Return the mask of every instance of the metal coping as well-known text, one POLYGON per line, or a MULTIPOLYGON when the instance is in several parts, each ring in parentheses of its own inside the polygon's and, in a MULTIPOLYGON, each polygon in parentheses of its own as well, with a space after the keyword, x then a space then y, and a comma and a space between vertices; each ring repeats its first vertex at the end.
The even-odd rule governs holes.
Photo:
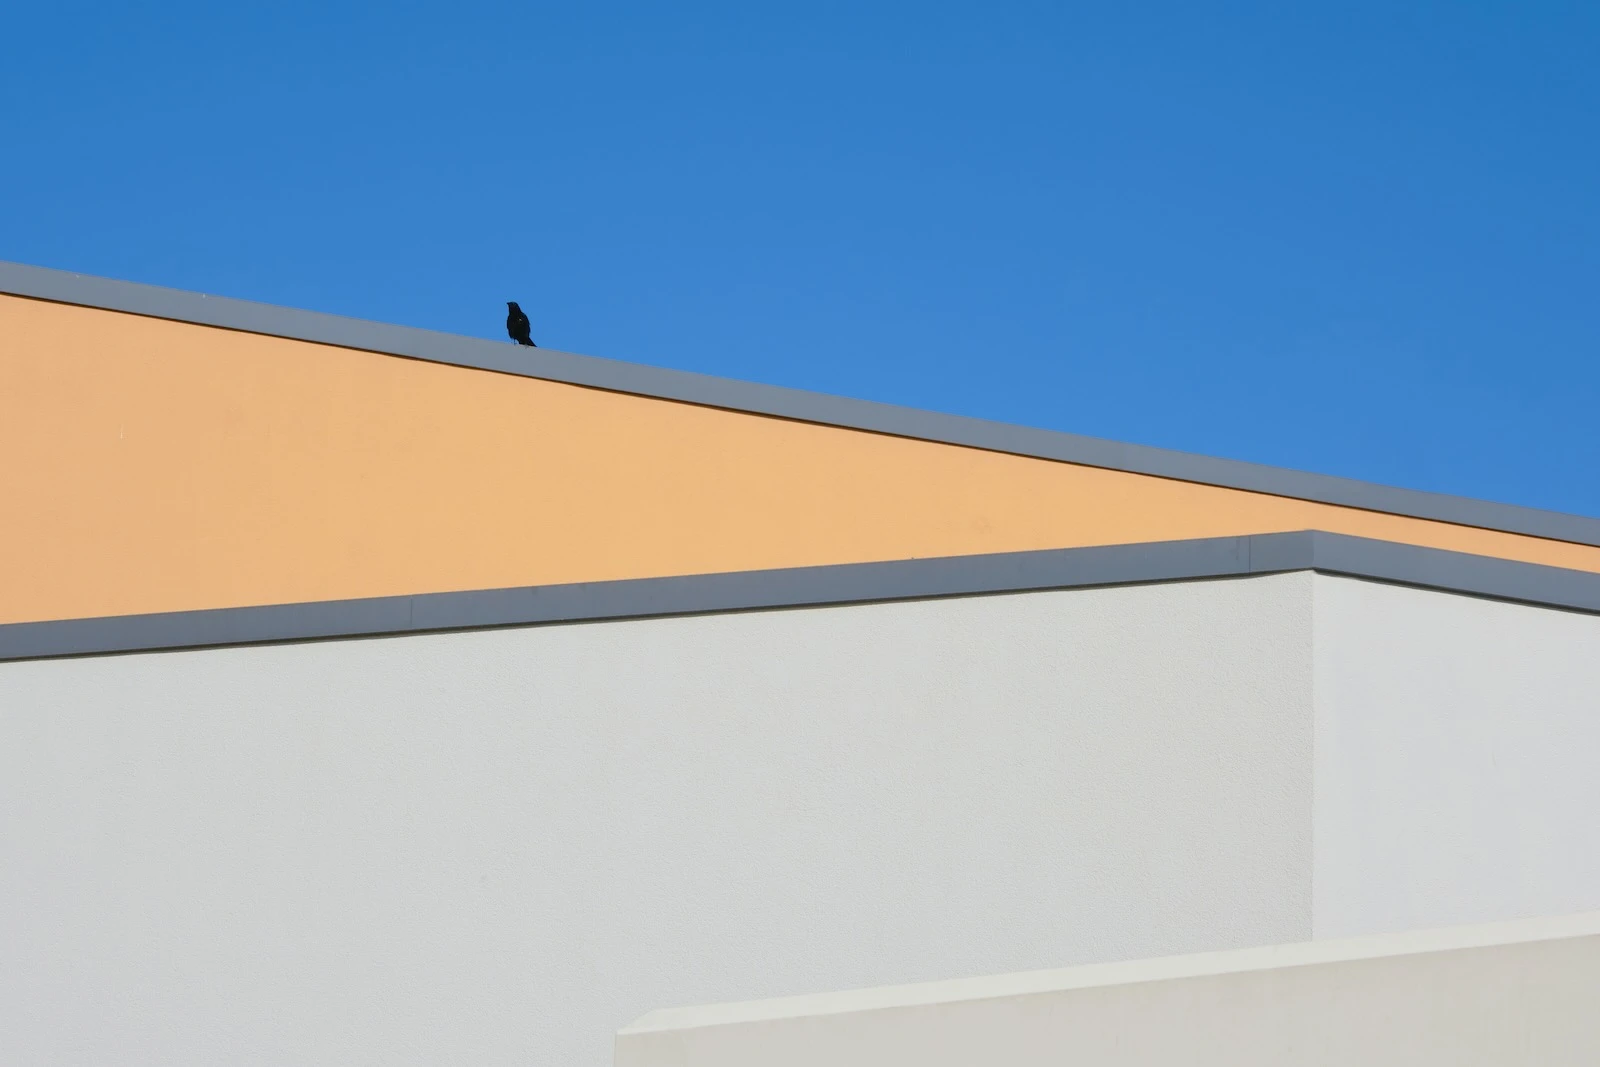
POLYGON ((1600 614, 1600 574, 1315 531, 1233 537, 473 591, 0 625, 0 661, 299 641, 841 605, 1248 576, 1308 570, 1483 597, 1600 614))
POLYGON ((1134 473, 1600 547, 1600 519, 1395 487, 872 402, 581 355, 207 295, 0 261, 0 293, 336 346, 748 413, 1134 473))

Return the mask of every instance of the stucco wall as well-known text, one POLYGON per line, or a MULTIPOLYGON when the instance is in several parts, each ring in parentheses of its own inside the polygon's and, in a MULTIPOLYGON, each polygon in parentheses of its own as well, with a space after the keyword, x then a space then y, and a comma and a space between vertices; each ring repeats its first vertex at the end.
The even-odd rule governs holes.
POLYGON ((1600 617, 1322 575, 1315 577, 1316 735, 1315 932, 1325 937, 1600 909, 1600 617))
POLYGON ((613 1031, 653 1007, 1299 940, 1311 934, 1311 575, 1243 580, 0 665, 0 1029, 14 1063, 608 1063, 613 1031))
POLYGON ((0 623, 1184 539, 1316 529, 1600 572, 1600 547, 664 400, 345 348, 0 294, 0 455, 27 459, 0 464, 0 623))

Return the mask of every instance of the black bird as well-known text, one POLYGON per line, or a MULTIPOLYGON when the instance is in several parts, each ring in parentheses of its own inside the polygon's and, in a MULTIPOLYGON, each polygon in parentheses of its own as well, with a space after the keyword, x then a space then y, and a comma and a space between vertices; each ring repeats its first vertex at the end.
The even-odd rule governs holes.
POLYGON ((533 347, 537 347, 531 339, 530 334, 530 320, 515 301, 507 301, 508 313, 506 321, 507 332, 511 339, 520 345, 533 347))

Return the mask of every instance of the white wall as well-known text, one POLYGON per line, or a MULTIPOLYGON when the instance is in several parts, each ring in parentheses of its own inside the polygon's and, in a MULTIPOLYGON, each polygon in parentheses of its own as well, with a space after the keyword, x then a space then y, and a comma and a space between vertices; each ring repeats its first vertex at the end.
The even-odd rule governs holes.
POLYGON ((1591 1067, 1600 1060, 1600 1016, 1593 1007, 1600 980, 1600 914, 1257 949, 651 1013, 618 1035, 616 1067, 974 1067, 1060 1067, 1065 1064, 1129 1067, 1322 1067, 1352 1065, 1367 1067, 1591 1067))
POLYGON ((608 1064, 615 1029, 652 1007, 1297 940, 1311 933, 1311 575, 870 606, 0 665, 0 1033, 6 1062, 72 1064, 608 1064))
POLYGON ((1600 909, 1600 617, 1319 575, 1315 580, 1316 683, 1315 933, 1323 937, 1600 909))

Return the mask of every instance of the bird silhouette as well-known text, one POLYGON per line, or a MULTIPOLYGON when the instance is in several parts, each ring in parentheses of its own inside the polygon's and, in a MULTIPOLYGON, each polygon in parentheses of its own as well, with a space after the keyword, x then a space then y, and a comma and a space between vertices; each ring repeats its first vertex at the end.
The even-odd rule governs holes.
POLYGON ((509 337, 520 345, 533 347, 537 347, 531 339, 530 334, 530 321, 516 301, 507 301, 508 313, 506 321, 506 327, 509 337))

